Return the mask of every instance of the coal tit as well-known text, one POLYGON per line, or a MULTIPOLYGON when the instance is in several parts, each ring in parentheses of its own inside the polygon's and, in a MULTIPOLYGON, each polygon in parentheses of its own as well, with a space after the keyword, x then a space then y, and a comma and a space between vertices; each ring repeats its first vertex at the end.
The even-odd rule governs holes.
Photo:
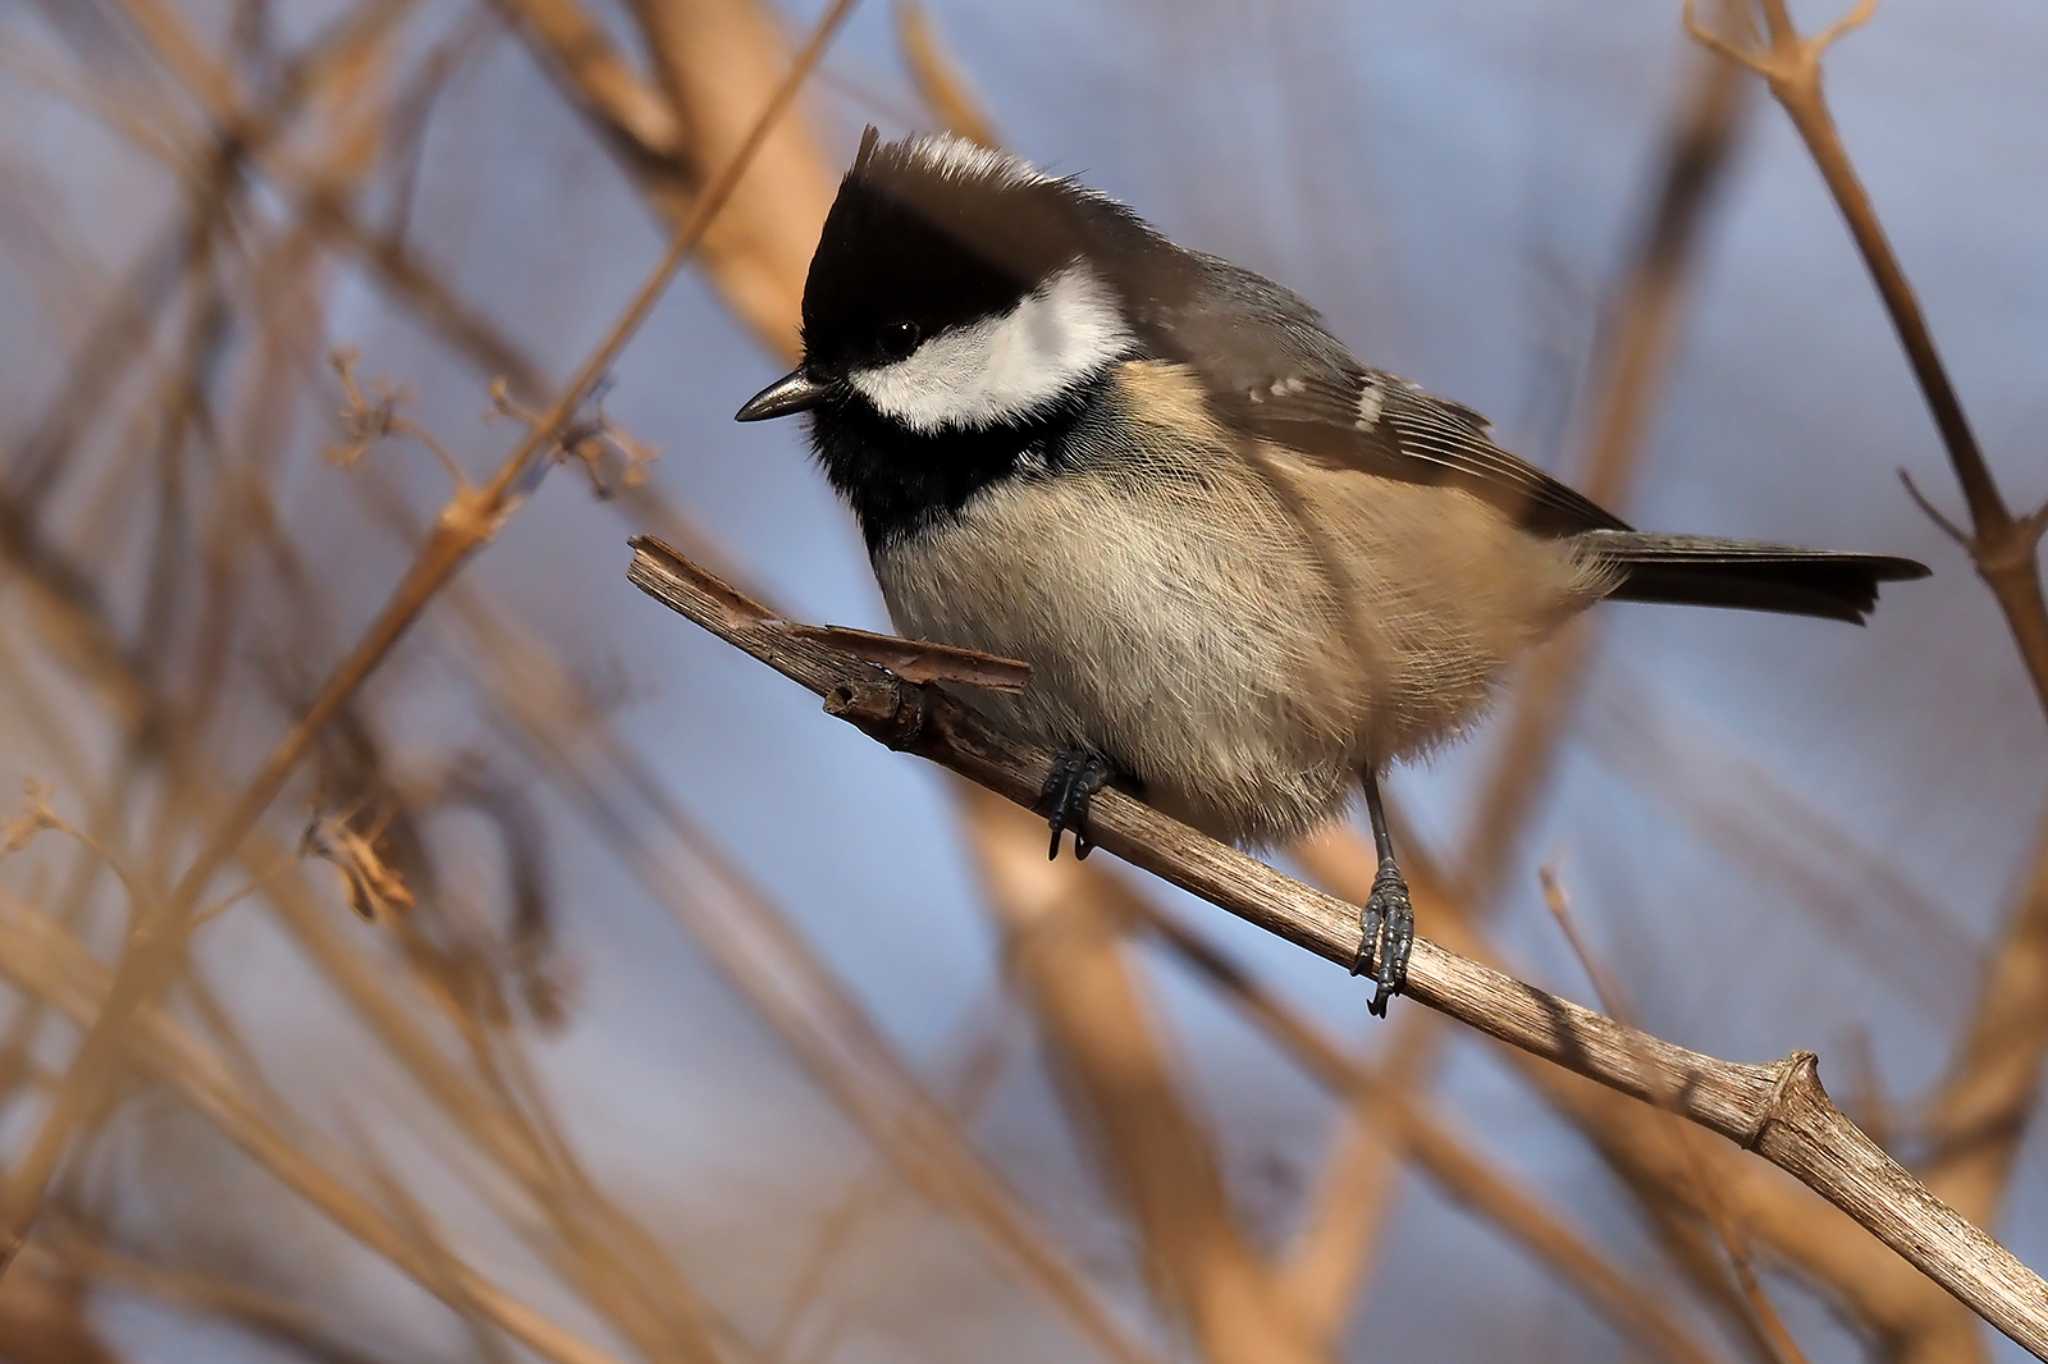
POLYGON ((1087 800, 1117 779, 1163 810, 1225 840, 1256 846, 1299 835, 1364 792, 1380 858, 1357 964, 1376 977, 1375 1014, 1402 984, 1414 920, 1376 790, 1379 771, 1458 735, 1480 715, 1506 664, 1576 613, 1602 598, 1737 607, 1859 622, 1874 605, 1879 582, 1925 575, 1913 561, 1709 537, 1645 534, 1495 444, 1485 418, 1356 360, 1296 293, 1221 259, 1175 245, 1115 199, 954 136, 929 136, 885 144, 868 128, 825 222, 802 298, 803 365, 745 403, 740 421, 807 413, 817 460, 858 519, 889 611, 901 633, 1025 660, 1033 670, 1024 692, 964 697, 1007 731, 1058 752, 1044 795, 1056 855, 1064 826, 1084 856, 1087 800))

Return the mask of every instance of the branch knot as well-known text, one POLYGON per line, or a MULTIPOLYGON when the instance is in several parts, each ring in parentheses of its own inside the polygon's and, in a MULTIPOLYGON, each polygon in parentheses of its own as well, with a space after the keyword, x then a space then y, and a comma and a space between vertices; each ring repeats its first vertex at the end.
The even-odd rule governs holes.
POLYGON ((929 715, 924 686, 908 683, 885 673, 875 679, 851 679, 839 682, 824 698, 825 713, 845 720, 894 751, 912 747, 922 735, 929 715))

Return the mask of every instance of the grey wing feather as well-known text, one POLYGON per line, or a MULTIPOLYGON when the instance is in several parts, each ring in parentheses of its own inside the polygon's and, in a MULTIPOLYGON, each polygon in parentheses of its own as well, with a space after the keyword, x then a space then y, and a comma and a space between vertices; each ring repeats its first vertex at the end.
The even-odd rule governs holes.
POLYGON ((1275 370, 1334 378, 1357 366, 1346 347, 1329 332, 1319 312, 1299 295, 1219 257, 1184 250, 1178 254, 1185 273, 1172 288, 1156 294, 1139 319, 1166 357, 1186 362, 1219 394, 1242 392, 1275 376, 1275 370))
POLYGON ((1237 400, 1234 420, 1243 430, 1289 446, 1318 461, 1390 478, 1461 488, 1500 508, 1525 528, 1545 535, 1566 536, 1593 530, 1627 530, 1626 523, 1574 490, 1493 443, 1488 422, 1472 409, 1436 398, 1412 384, 1382 371, 1357 369, 1336 378, 1281 377, 1247 391, 1237 400))
POLYGON ((1297 294, 1219 258, 1188 252, 1197 285, 1146 318, 1170 358, 1181 359, 1197 371, 1222 419, 1247 435, 1273 440, 1326 464, 1404 481, 1458 486, 1501 508, 1529 529, 1552 536, 1629 528, 1621 519, 1494 443, 1487 418, 1468 407, 1436 397, 1396 376, 1363 367, 1327 329, 1320 314, 1297 294))

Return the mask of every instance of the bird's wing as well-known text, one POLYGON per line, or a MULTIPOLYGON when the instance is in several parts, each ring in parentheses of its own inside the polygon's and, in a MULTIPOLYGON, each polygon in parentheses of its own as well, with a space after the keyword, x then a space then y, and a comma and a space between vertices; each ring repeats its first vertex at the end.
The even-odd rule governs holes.
POLYGON ((1153 307, 1140 311, 1140 326, 1157 354, 1192 366, 1222 419, 1242 434, 1286 445, 1318 463, 1393 479, 1459 487, 1499 507, 1533 532, 1560 536, 1600 529, 1626 530, 1626 523, 1580 494, 1493 443, 1489 421, 1468 407, 1435 397, 1396 376, 1361 366, 1330 332, 1314 307, 1284 287, 1215 256, 1182 251, 1173 287, 1152 291, 1153 307))
POLYGON ((1626 523, 1585 497, 1494 443, 1487 419, 1471 409, 1433 396, 1416 386, 1384 372, 1361 368, 1335 372, 1287 375, 1233 390, 1212 387, 1211 395, 1225 421, 1243 433, 1284 445, 1319 463, 1399 480, 1459 487, 1499 507, 1528 529, 1552 536, 1600 529, 1626 530, 1626 523))

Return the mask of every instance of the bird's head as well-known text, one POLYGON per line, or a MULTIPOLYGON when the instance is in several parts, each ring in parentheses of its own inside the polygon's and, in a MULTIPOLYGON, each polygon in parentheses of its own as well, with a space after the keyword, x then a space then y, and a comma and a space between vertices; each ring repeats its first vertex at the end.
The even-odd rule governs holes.
POLYGON ((825 422, 837 408, 923 436, 1024 425, 1055 410, 1136 347, 1125 298, 1107 259, 1148 245, 1152 234, 1127 209, 1071 180, 1048 176, 1022 161, 954 136, 932 135, 883 144, 869 127, 825 221, 802 299, 803 364, 749 401, 736 415, 745 422, 809 411, 825 422))

